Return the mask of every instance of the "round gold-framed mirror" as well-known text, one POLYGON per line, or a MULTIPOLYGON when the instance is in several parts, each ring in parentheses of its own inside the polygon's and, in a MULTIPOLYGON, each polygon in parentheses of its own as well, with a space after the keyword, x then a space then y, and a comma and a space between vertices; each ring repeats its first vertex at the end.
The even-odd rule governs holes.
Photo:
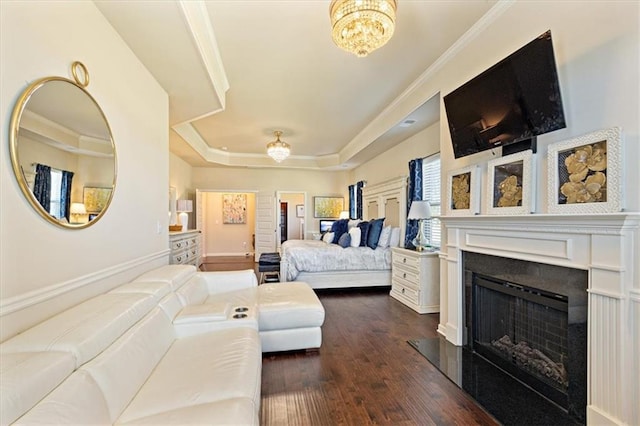
POLYGON ((19 97, 12 114, 9 139, 12 164, 15 176, 24 195, 33 208, 48 222, 67 229, 81 229, 92 225, 104 216, 112 199, 115 188, 117 169, 116 149, 110 127, 102 109, 85 88, 89 81, 89 75, 83 64, 74 61, 72 70, 75 81, 62 77, 44 77, 30 84, 19 97))

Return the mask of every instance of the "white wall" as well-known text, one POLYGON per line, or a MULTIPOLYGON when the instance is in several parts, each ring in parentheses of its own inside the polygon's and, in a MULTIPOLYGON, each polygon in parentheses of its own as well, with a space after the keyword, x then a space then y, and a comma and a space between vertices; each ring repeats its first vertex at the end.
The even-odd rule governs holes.
MULTIPOLYGON (((547 30, 551 28, 567 124, 567 128, 538 137, 537 178, 537 212, 546 213, 547 174, 546 153, 549 144, 578 136, 597 130, 616 126, 623 127, 625 142, 625 180, 624 197, 627 211, 640 211, 640 192, 634 183, 640 181, 640 153, 639 149, 640 113, 639 101, 640 87, 639 17, 640 1, 592 1, 579 3, 568 1, 516 1, 499 3, 478 25, 464 36, 462 41, 416 81, 412 89, 397 99, 391 109, 369 126, 359 137, 374 135, 400 121, 416 108, 438 93, 444 96, 547 30)), ((480 164, 486 177, 486 162, 493 157, 490 151, 454 160, 445 112, 441 100, 440 138, 443 173, 472 164, 480 164)))
POLYGON ((356 168, 350 174, 350 182, 354 183, 361 180, 366 180, 368 185, 375 184, 401 176, 407 176, 409 172, 408 162, 413 159, 426 157, 439 152, 440 148, 440 130, 439 123, 435 123, 387 151, 356 168))
POLYGON ((0 319, 2 340, 68 306, 103 291, 168 260, 167 212, 168 198, 168 97, 101 14, 92 2, 48 1, 11 2, 1 1, 0 6, 0 125, 4 145, 0 151, 0 236, 0 319), (71 78, 70 67, 74 60, 82 60, 90 74, 89 91, 104 111, 113 133, 118 159, 117 182, 113 200, 105 216, 92 227, 82 230, 69 230, 56 227, 37 215, 25 199, 13 175, 7 142, 10 118, 15 101, 28 84, 41 77, 57 75, 71 78))

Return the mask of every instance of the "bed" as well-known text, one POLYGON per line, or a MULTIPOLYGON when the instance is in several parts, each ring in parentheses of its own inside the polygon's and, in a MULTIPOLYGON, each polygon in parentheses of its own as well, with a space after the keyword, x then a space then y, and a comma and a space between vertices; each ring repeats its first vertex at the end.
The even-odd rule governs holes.
MULTIPOLYGON (((280 281, 304 281, 315 289, 391 286, 391 249, 379 247, 374 250, 367 247, 355 247, 343 248, 337 245, 315 240, 288 240, 281 245, 280 281)), ((400 229, 400 246, 404 240, 406 217, 406 177, 402 176, 379 184, 366 186, 363 190, 363 212, 364 220, 385 217, 384 226, 396 227, 400 229)))

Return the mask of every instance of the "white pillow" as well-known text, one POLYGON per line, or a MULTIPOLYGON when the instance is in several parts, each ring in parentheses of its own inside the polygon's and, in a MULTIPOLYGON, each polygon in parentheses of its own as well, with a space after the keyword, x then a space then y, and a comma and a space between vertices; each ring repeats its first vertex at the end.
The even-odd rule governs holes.
POLYGON ((357 225, 362 221, 359 219, 352 219, 348 221, 348 229, 353 229, 351 228, 357 227, 357 225))
POLYGON ((361 239, 361 229, 357 226, 348 230, 348 232, 351 237, 350 247, 359 247, 361 239))
POLYGON ((391 232, 389 244, 390 247, 399 247, 400 243, 400 228, 398 227, 392 227, 391 232))
POLYGON ((323 235, 322 240, 326 243, 332 243, 334 238, 335 234, 334 232, 327 232, 323 235))
POLYGON ((381 231, 377 246, 378 247, 385 248, 389 247, 390 244, 391 228, 390 226, 385 226, 381 231))

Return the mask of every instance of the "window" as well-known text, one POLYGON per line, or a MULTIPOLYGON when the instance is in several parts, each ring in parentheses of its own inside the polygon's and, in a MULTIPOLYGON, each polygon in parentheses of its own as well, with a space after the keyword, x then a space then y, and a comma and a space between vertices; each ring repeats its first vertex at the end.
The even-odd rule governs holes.
POLYGON ((51 177, 50 198, 50 204, 49 213, 56 218, 59 219, 62 217, 61 212, 61 197, 62 175, 62 171, 54 169, 51 169, 50 173, 51 177))
MULTIPOLYGON (((432 216, 440 216, 441 212, 441 175, 440 158, 439 153, 423 159, 423 199, 430 202, 432 216)), ((441 244, 441 224, 439 219, 423 220, 423 232, 430 245, 439 248, 441 244)))

